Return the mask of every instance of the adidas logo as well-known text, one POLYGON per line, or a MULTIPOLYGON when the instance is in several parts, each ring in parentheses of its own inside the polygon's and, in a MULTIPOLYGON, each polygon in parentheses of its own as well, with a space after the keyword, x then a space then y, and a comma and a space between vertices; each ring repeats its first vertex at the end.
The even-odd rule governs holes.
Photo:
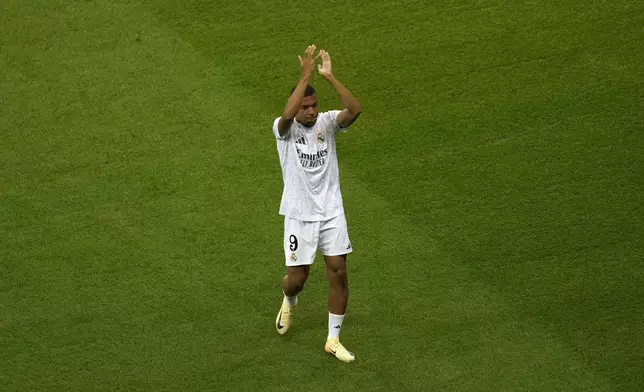
POLYGON ((306 141, 305 137, 301 137, 301 138, 296 140, 295 143, 298 144, 306 145, 307 144, 306 141))
POLYGON ((351 244, 349 244, 346 249, 349 250, 352 248, 351 244))
POLYGON ((336 325, 335 327, 334 325, 334 329, 341 329, 341 326, 340 325, 336 325))

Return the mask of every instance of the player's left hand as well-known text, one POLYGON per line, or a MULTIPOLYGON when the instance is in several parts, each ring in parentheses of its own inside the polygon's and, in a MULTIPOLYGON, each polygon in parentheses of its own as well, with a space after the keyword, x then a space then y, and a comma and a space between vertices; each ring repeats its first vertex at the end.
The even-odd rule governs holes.
POLYGON ((321 76, 325 78, 329 78, 333 76, 332 73, 332 66, 330 57, 328 53, 324 50, 320 50, 319 55, 322 59, 322 64, 318 65, 318 71, 321 76))

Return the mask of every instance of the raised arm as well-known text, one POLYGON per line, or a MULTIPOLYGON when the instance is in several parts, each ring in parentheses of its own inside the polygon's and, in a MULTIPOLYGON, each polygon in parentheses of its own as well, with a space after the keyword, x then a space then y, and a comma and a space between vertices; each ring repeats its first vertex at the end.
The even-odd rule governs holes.
POLYGON ((322 58, 322 64, 318 66, 318 72, 333 86, 345 108, 338 116, 337 121, 340 127, 343 128, 350 126, 357 118, 361 112, 361 106, 358 100, 353 96, 351 92, 342 85, 335 77, 332 72, 331 60, 329 54, 324 50, 320 50, 319 54, 322 58))
POLYGON ((314 68, 315 59, 312 57, 315 50, 315 45, 310 45, 306 50, 303 58, 298 55, 301 66, 301 77, 295 89, 288 100, 283 113, 278 123, 278 129, 280 136, 286 135, 296 116, 300 107, 304 94, 306 88, 314 68))

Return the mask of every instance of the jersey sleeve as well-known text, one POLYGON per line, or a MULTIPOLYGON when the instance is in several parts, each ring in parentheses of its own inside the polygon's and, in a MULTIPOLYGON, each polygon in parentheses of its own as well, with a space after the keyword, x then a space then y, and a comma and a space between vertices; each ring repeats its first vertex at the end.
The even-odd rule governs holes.
POLYGON ((278 139, 282 140, 286 140, 289 138, 291 131, 291 129, 290 128, 284 136, 280 136, 278 128, 278 124, 281 117, 279 117, 275 119, 273 125, 273 130, 274 136, 278 139))
POLYGON ((348 131, 348 127, 341 128, 338 123, 337 118, 338 116, 341 112, 341 110, 332 110, 328 112, 329 116, 329 120, 331 124, 334 131, 335 132, 340 132, 344 133, 348 131))

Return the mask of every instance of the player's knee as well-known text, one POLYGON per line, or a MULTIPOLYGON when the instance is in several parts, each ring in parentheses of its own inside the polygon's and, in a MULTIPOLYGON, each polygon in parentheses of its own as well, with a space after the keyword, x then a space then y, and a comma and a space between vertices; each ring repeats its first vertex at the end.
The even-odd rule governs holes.
POLYGON ((293 289, 298 292, 302 291, 304 289, 305 281, 294 281, 292 287, 293 285, 293 289))
POLYGON ((303 289, 305 284, 308 277, 308 271, 302 270, 300 271, 295 271, 289 272, 289 282, 291 286, 292 287, 297 290, 300 291, 303 289))
POLYGON ((300 276, 296 279, 293 282, 293 286, 296 291, 299 292, 303 290, 306 282, 307 277, 305 274, 304 276, 300 276))
POLYGON ((347 281, 347 271, 346 266, 343 262, 342 264, 333 265, 329 265, 327 269, 329 276, 334 283, 342 284, 347 281))
POLYGON ((338 269, 336 273, 339 279, 343 280, 341 281, 346 281, 347 279, 347 272, 346 265, 345 267, 344 265, 339 268, 338 269))

